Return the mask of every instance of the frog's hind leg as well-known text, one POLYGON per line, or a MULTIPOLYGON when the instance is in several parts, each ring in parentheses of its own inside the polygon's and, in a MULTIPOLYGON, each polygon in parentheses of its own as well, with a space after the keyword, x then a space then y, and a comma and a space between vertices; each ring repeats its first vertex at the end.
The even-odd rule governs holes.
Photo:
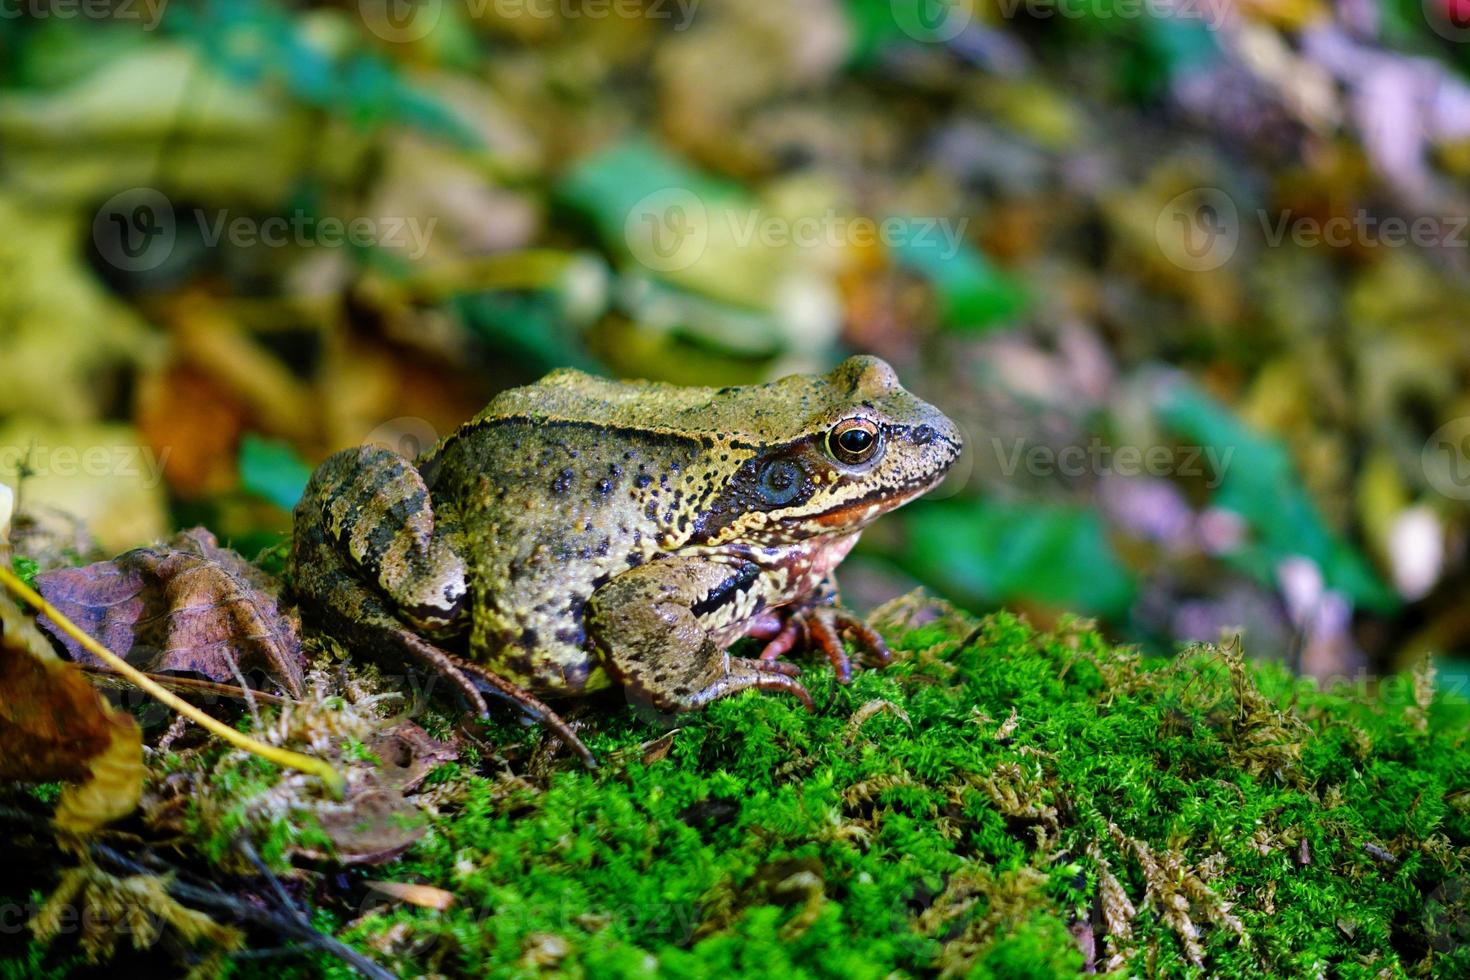
POLYGON ((533 695, 509 681, 452 655, 421 637, 395 617, 382 599, 356 579, 346 561, 319 530, 299 530, 292 562, 297 569, 311 568, 311 614, 329 634, 352 646, 372 651, 394 650, 425 666, 435 675, 446 679, 464 696, 477 716, 488 717, 489 709, 481 690, 489 689, 507 698, 551 730, 578 754, 589 767, 596 767, 596 759, 563 719, 533 695))
POLYGON ((297 534, 317 533, 361 579, 372 584, 390 600, 396 612, 423 633, 438 637, 462 631, 466 621, 468 592, 456 516, 443 501, 433 501, 421 473, 405 458, 378 446, 363 446, 334 453, 315 471, 296 509, 297 534))
POLYGON ((514 702, 524 711, 551 731, 576 753, 588 768, 597 768, 597 760, 595 756, 564 719, 543 702, 528 691, 485 667, 455 658, 449 658, 453 667, 463 675, 470 675, 500 695, 514 702))
POLYGON ((472 709, 480 716, 488 715, 488 707, 478 687, 458 669, 451 655, 417 635, 393 615, 381 597, 364 586, 356 577, 347 563, 319 530, 298 525, 292 559, 295 592, 311 602, 303 611, 327 633, 353 648, 376 652, 380 658, 388 650, 396 651, 428 667, 433 673, 450 681, 469 702, 472 709))

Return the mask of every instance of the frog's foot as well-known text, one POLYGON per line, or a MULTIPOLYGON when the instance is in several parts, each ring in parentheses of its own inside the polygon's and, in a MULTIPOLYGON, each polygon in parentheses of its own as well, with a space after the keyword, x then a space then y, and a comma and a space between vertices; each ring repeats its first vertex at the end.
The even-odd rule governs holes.
MULTIPOLYGON (((516 704, 529 715, 547 728, 578 755, 589 769, 596 769, 598 764, 595 756, 566 721, 547 705, 528 691, 485 667, 445 655, 456 672, 473 688, 477 687, 476 681, 516 704)), ((481 716, 488 714, 480 698, 481 716)))
POLYGON ((680 710, 691 710, 748 688, 769 692, 785 692, 798 698, 808 711, 815 712, 815 706, 810 694, 796 677, 800 670, 793 665, 766 661, 730 657, 728 672, 719 679, 678 703, 670 706, 680 710))
POLYGON ((851 679, 851 662, 845 650, 842 637, 847 636, 867 655, 867 659, 880 666, 885 666, 892 661, 892 654, 883 638, 857 614, 840 607, 828 605, 815 605, 794 610, 773 634, 769 630, 769 621, 758 621, 750 634, 768 640, 759 658, 764 663, 773 663, 794 649, 800 641, 806 647, 819 649, 831 663, 839 681, 845 684, 851 679))

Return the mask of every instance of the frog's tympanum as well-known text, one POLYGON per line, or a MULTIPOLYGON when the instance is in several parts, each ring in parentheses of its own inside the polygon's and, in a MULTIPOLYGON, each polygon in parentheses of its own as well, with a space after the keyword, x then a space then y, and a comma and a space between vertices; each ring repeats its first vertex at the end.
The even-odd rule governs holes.
POLYGON ((838 607, 831 574, 870 521, 934 487, 959 454, 962 438, 950 419, 903 389, 889 365, 873 357, 852 357, 825 376, 794 376, 763 385, 715 389, 605 380, 567 369, 501 394, 479 415, 413 462, 378 446, 339 451, 316 471, 297 510, 292 565, 296 592, 322 625, 351 643, 409 654, 448 676, 483 715, 482 690, 506 695, 540 718, 591 764, 585 745, 536 695, 575 696, 615 683, 662 711, 688 710, 748 688, 786 692, 812 705, 794 667, 778 659, 803 639, 826 654, 844 682, 851 672, 840 636, 845 634, 880 664, 889 659, 882 640, 858 618, 838 607), (767 642, 758 658, 731 657, 727 648, 747 635, 767 642))

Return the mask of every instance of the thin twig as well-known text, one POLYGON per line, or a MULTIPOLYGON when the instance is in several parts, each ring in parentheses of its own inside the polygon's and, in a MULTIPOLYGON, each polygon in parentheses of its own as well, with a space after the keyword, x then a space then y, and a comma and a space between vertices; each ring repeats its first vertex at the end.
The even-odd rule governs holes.
POLYGON ((237 845, 241 852, 257 871, 268 883, 281 907, 299 921, 309 925, 308 921, 287 892, 280 880, 263 860, 247 836, 241 834, 237 840, 237 845))
MULTIPOLYGON (((176 899, 209 909, 229 913, 239 918, 264 926, 335 956, 372 980, 398 980, 394 974, 334 937, 318 931, 300 918, 283 916, 264 908, 241 901, 216 888, 206 888, 164 878, 164 888, 176 899)), ((94 842, 91 846, 92 854, 131 874, 153 874, 149 869, 106 845, 94 842)))
MULTIPOLYGON (((162 687, 173 690, 181 694, 216 695, 234 700, 246 700, 246 691, 237 686, 201 679, 154 673, 144 674, 162 687)), ((101 665, 77 664, 82 670, 104 681, 126 684, 128 679, 108 667, 101 665)), ((260 703, 276 705, 298 704, 294 699, 250 688, 248 696, 260 703)))
MULTIPOLYGON (((151 868, 103 843, 91 840, 87 846, 93 859, 131 875, 159 876, 166 892, 179 901, 213 911, 224 913, 269 929, 336 957, 371 980, 399 980, 393 973, 334 937, 317 930, 294 905, 287 905, 291 913, 289 917, 233 897, 214 885, 200 886, 181 880, 179 871, 152 854, 148 854, 155 867, 151 868)), ((0 818, 24 824, 35 830, 54 836, 55 827, 45 818, 14 807, 0 805, 0 818)))

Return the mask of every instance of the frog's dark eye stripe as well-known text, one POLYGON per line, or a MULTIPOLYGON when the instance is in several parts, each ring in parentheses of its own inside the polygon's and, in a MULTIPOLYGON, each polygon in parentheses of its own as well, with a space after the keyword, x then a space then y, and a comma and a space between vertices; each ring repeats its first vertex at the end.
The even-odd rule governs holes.
POLYGON ((829 430, 826 440, 827 453, 834 459, 846 465, 857 465, 868 461, 876 454, 882 442, 878 427, 870 421, 861 417, 840 421, 829 430))

